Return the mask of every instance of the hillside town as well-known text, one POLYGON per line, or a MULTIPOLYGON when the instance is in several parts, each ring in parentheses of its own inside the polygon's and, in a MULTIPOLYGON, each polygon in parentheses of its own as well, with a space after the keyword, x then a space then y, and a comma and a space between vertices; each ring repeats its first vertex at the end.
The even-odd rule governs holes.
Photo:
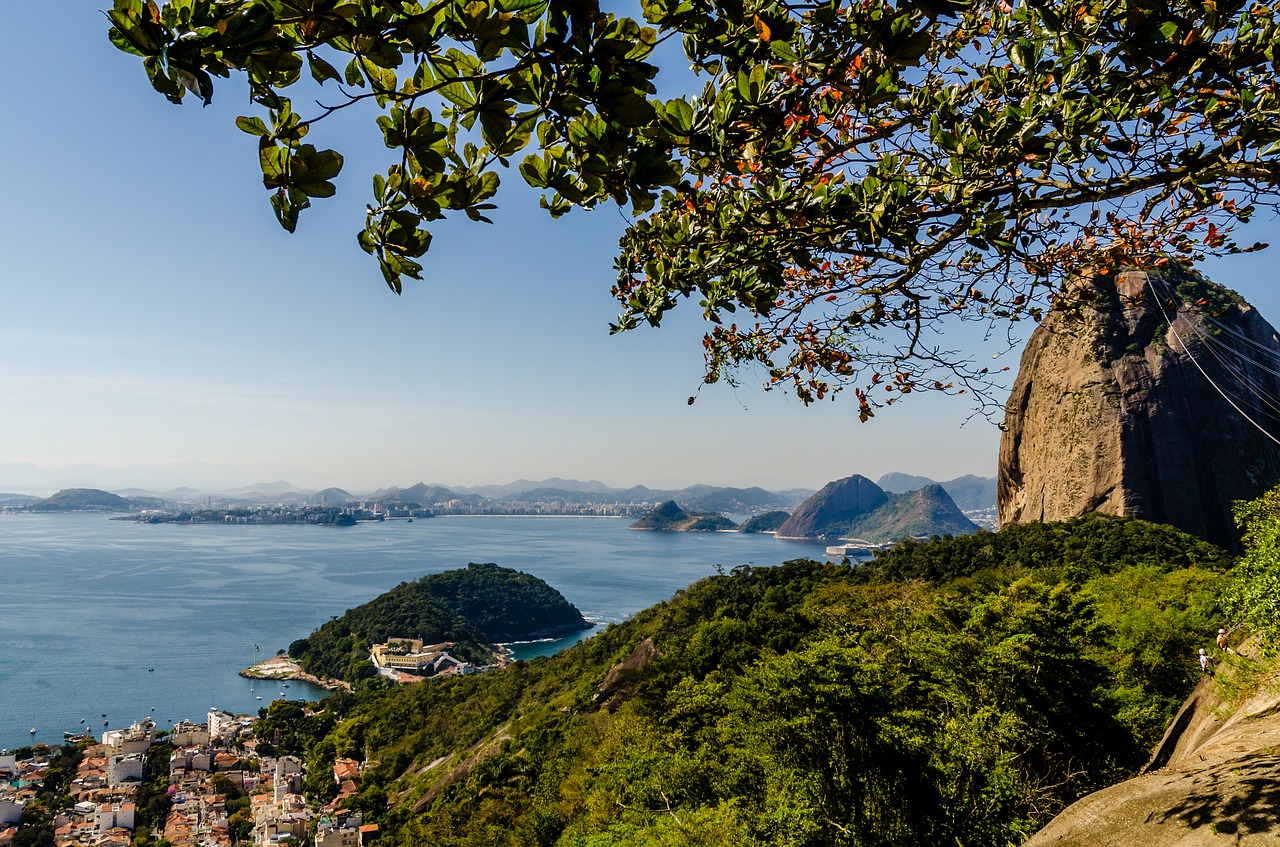
MULTIPOLYGON (((339 757, 332 766, 335 794, 331 800, 311 802, 303 794, 307 765, 299 756, 277 754, 275 745, 255 735, 256 719, 215 710, 210 711, 204 723, 181 722, 165 733, 148 717, 124 729, 104 731, 98 741, 84 733, 75 743, 0 751, 0 847, 22 847, 51 844, 55 847, 134 847, 160 843, 175 847, 212 847, 304 845, 314 841, 315 847, 364 847, 377 836, 378 826, 364 823, 362 815, 345 807, 345 801, 358 794, 362 762, 339 757)), ((306 715, 315 714, 296 705, 306 715)))

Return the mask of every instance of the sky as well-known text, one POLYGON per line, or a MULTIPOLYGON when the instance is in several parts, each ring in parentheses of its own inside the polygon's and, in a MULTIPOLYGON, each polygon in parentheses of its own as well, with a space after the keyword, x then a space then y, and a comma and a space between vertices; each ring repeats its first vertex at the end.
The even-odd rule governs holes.
MULTIPOLYGON (((150 88, 139 62, 109 45, 102 0, 49 0, 6 8, 9 37, 1 57, 6 125, 0 143, 0 491, 26 491, 36 484, 224 488, 281 479, 309 489, 334 485, 356 491, 423 481, 464 486, 561 476, 620 486, 707 484, 816 488, 837 477, 902 471, 943 480, 969 473, 994 476, 1000 431, 961 399, 922 395, 859 424, 852 396, 807 407, 781 392, 763 392, 750 372, 739 386, 703 386, 698 309, 679 309, 660 328, 613 336, 612 258, 625 221, 613 206, 552 221, 514 173, 505 175, 494 227, 460 220, 437 225, 424 280, 395 297, 355 241, 372 175, 387 163, 369 113, 342 114, 318 126, 308 140, 346 155, 337 195, 305 212, 294 236, 277 226, 257 169, 256 140, 233 127, 236 115, 256 114, 241 80, 219 81, 212 107, 173 106, 150 88)), ((1274 252, 1215 263, 1208 271, 1274 319, 1280 318, 1274 252)), ((1280 228, 1271 219, 1254 225, 1249 236, 1280 244, 1280 228)), ((974 356, 988 360, 999 348, 973 344, 974 356)), ((1017 369, 1016 351, 994 363, 1017 369)))

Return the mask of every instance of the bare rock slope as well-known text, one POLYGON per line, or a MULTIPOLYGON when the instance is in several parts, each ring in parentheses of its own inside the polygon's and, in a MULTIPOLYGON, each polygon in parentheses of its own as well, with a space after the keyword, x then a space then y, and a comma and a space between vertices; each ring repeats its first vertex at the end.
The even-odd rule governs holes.
POLYGON ((1207 679, 1193 692, 1152 761, 1160 768, 1090 795, 1064 810, 1025 845, 1029 847, 1216 847, 1221 844, 1254 847, 1280 844, 1280 695, 1273 680, 1235 709, 1223 701, 1207 679))
POLYGON ((1178 272, 1159 279, 1137 271, 1088 279, 1051 311, 1029 339, 1007 407, 999 460, 998 505, 1000 523, 1063 520, 1093 511, 1166 523, 1230 549, 1238 545, 1230 510, 1232 501, 1256 497, 1280 480, 1280 447, 1246 419, 1247 415, 1280 437, 1280 342, 1273 327, 1237 295, 1202 279, 1178 272))

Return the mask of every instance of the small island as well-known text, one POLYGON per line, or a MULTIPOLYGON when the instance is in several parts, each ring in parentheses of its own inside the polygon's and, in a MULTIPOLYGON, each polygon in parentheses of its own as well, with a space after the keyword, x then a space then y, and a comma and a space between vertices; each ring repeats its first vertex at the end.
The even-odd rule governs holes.
POLYGON ((684 510, 672 499, 660 504, 643 517, 628 527, 633 530, 668 532, 700 532, 731 531, 737 529, 737 525, 729 519, 715 513, 691 513, 684 510))

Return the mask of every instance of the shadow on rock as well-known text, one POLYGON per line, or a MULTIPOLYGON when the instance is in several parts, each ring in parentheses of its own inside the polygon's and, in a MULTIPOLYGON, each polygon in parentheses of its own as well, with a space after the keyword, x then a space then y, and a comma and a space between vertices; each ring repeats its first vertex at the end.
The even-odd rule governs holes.
POLYGON ((1178 823, 1191 828, 1210 826, 1219 834, 1252 834, 1280 830, 1280 783, 1274 778, 1280 767, 1280 756, 1265 756, 1236 764, 1228 763, 1206 772, 1196 779, 1194 789, 1186 798, 1159 818, 1160 823, 1178 823))

